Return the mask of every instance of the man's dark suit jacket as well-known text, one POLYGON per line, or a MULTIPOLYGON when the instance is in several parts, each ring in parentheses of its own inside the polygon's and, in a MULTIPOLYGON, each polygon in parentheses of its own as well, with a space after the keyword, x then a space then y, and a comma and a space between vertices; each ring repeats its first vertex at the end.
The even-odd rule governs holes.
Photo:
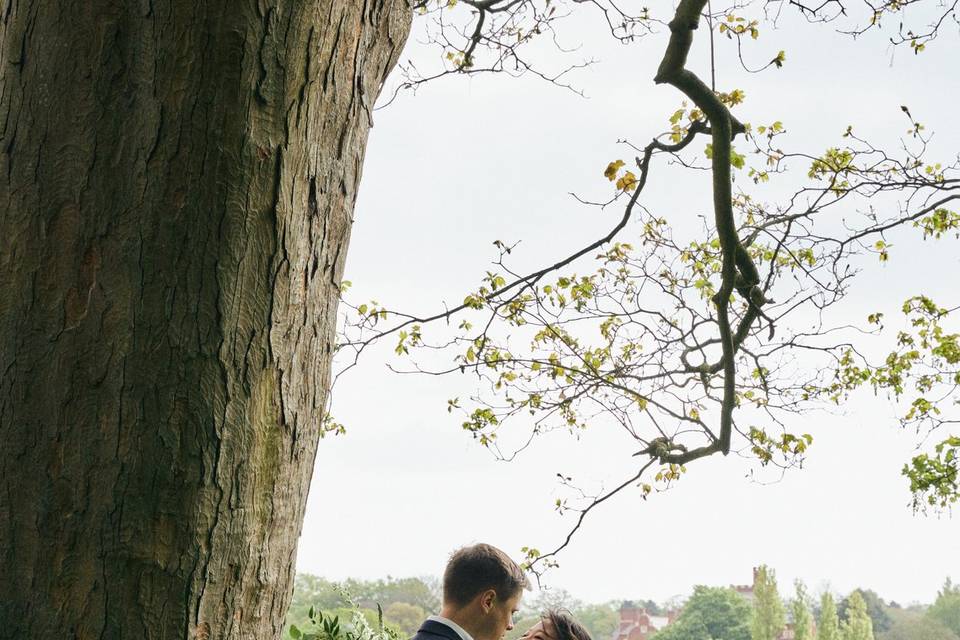
POLYGON ((425 620, 418 631, 410 640, 461 640, 460 636, 450 627, 442 623, 431 620, 425 620))

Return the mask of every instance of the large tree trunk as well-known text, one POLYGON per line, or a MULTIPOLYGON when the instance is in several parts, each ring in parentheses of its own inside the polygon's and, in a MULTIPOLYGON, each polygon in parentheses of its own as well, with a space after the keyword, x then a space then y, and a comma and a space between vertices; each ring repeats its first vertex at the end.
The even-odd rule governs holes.
POLYGON ((372 106, 409 30, 410 12, 405 0, 0 0, 0 579, 0 638, 276 638, 290 597, 296 549, 326 394, 336 303, 372 106))

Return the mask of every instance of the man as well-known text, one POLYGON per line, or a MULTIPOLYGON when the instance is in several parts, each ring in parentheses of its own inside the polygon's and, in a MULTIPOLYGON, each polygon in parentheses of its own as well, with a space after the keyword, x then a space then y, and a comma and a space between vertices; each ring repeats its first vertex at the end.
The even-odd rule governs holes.
POLYGON ((523 590, 529 587, 529 583, 521 568, 502 551, 488 544, 478 544, 462 548, 453 553, 444 571, 441 615, 430 616, 411 640, 500 640, 505 633, 513 628, 513 617, 517 613, 523 590))

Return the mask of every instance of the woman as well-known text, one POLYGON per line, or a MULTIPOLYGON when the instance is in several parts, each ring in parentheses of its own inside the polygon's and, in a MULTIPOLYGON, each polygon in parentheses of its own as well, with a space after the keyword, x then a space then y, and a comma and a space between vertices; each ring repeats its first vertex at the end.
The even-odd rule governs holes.
POLYGON ((529 629, 521 636, 521 640, 593 640, 587 631, 568 611, 553 609, 545 612, 538 623, 529 629))

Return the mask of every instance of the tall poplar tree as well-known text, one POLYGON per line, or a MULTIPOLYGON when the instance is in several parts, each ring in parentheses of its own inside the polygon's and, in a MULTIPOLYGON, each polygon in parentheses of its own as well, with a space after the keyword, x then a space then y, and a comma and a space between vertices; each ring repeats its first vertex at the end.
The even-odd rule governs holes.
POLYGON ((806 588, 802 581, 798 580, 795 583, 795 597, 791 604, 793 617, 794 633, 794 640, 813 640, 813 628, 809 605, 809 597, 806 591, 806 588))
POLYGON ((756 571, 754 581, 754 612, 751 623, 751 640, 776 640, 785 626, 785 616, 783 604, 778 593, 775 574, 774 570, 762 564, 756 571))
POLYGON ((839 624, 836 605, 833 596, 828 592, 824 592, 821 597, 821 612, 816 635, 817 640, 840 640, 839 624))

